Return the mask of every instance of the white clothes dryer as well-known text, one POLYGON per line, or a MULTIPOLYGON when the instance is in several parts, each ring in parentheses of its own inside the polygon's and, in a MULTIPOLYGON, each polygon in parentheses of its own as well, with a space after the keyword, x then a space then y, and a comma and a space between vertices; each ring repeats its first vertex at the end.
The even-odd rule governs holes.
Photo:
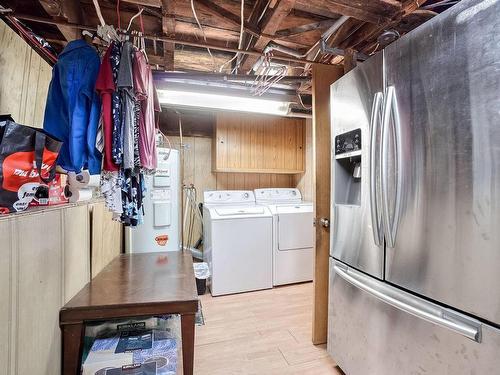
POLYGON ((314 243, 313 206, 312 202, 304 202, 299 189, 291 188, 271 188, 267 189, 255 189, 256 203, 268 207, 273 216, 273 285, 281 285, 309 281, 313 279, 314 243))

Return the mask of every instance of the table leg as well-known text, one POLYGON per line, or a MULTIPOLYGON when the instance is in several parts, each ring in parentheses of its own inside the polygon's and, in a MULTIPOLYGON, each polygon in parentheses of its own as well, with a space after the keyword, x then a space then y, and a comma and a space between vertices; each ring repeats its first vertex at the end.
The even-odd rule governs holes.
POLYGON ((62 332, 62 375, 75 375, 79 374, 79 370, 81 358, 81 353, 84 330, 84 326, 83 323, 78 323, 74 324, 66 324, 61 326, 62 332))
POLYGON ((194 361, 194 349, 195 327, 195 314, 181 314, 181 324, 182 344, 183 366, 183 375, 193 375, 194 361))

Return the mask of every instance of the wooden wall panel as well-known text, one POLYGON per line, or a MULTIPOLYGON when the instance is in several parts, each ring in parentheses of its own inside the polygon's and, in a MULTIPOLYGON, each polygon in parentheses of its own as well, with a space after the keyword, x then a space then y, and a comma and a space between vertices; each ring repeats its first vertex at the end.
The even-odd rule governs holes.
POLYGON ((92 241, 91 252, 91 277, 93 278, 112 260, 122 252, 123 245, 122 241, 123 233, 123 228, 121 224, 112 220, 112 214, 108 211, 103 202, 98 202, 89 206, 91 221, 91 237, 92 241))
MULTIPOLYGON (((321 65, 313 65, 313 120, 312 135, 314 151, 315 211, 315 219, 318 224, 321 218, 330 218, 330 163, 331 159, 330 152, 331 148, 330 129, 330 85, 344 74, 342 67, 321 65)), ((313 321, 312 339, 314 344, 321 344, 326 342, 327 338, 328 308, 329 266, 329 252, 330 238, 329 229, 320 225, 316 225, 315 265, 314 272, 314 288, 313 321)))
POLYGON ((90 218, 88 205, 72 207, 61 211, 62 215, 63 231, 63 246, 64 250, 63 269, 64 276, 63 291, 64 294, 63 303, 68 302, 84 285, 90 281, 90 218))
MULTIPOLYGON (((0 216, 1 255, 0 260, 0 321, 4 322, 0 327, 0 375, 32 374, 52 375, 60 373, 60 350, 61 340, 58 319, 59 309, 90 280, 90 219, 89 208, 92 204, 79 204, 36 209, 36 211, 0 216)), ((101 224, 108 240, 113 241, 113 232, 109 229, 111 219, 104 215, 105 219, 101 224)), ((105 242, 101 248, 110 249, 111 244, 105 242)))
POLYGON ((215 129, 215 156, 213 170, 217 172, 248 173, 286 173, 291 174, 303 172, 304 164, 304 119, 298 119, 259 115, 244 115, 227 112, 217 113, 217 119, 215 129))
POLYGON ((10 113, 17 122, 28 125, 38 127, 43 127, 43 118, 48 88, 51 78, 51 67, 38 54, 0 19, 0 78, 0 114, 10 113))
POLYGON ((294 175, 294 180, 293 184, 301 191, 304 200, 310 201, 314 201, 314 180, 313 171, 314 167, 313 160, 313 151, 312 128, 312 120, 307 118, 305 125, 305 164, 304 166, 305 172, 301 174, 294 175))
POLYGON ((0 323, 0 336, 3 340, 0 340, 0 374, 8 374, 10 365, 10 351, 13 332, 12 321, 11 317, 13 305, 12 290, 12 277, 11 273, 12 251, 12 232, 11 223, 7 221, 0 221, 0 235, 2 252, 0 255, 0 323))
POLYGON ((18 283, 17 299, 18 303, 18 319, 15 330, 17 344, 16 367, 16 374, 60 374, 60 360, 61 340, 59 324, 59 310, 62 305, 63 297, 63 284, 62 280, 63 260, 61 217, 59 210, 24 216, 18 220, 16 232, 18 247, 18 273, 16 278, 18 283))
MULTIPOLYGON (((184 185, 194 184, 197 189, 198 195, 198 202, 203 202, 203 192, 206 190, 252 189, 270 187, 295 187, 295 180, 293 175, 287 174, 257 173, 216 173, 211 171, 212 156, 212 139, 200 137, 183 137, 184 146, 184 185)), ((173 147, 180 150, 180 137, 169 137, 173 147)), ((260 133, 253 134, 249 133, 244 135, 245 137, 264 140, 266 138, 260 133)), ((258 150, 262 144, 257 143, 257 146, 249 147, 249 151, 250 155, 258 150)))

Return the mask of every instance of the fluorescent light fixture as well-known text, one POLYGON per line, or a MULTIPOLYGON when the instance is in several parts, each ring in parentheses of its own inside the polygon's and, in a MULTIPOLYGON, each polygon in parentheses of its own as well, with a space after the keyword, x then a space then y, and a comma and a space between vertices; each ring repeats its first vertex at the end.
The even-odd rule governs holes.
POLYGON ((175 106, 183 106, 234 111, 238 111, 278 115, 285 116, 288 112, 289 102, 279 101, 253 97, 248 97, 234 96, 212 93, 197 92, 163 89, 157 90, 159 103, 175 106))

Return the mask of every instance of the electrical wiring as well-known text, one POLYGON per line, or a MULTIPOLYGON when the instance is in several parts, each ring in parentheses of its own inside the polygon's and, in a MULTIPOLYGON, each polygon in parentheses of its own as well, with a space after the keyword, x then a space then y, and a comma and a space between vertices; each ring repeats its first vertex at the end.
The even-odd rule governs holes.
MULTIPOLYGON (((240 32, 238 47, 238 49, 242 49, 244 30, 244 0, 241 0, 241 4, 240 17, 241 17, 240 32)), ((240 53, 236 53, 232 58, 220 66, 222 67, 219 68, 219 72, 223 72, 222 71, 225 66, 233 61, 238 58, 239 54, 240 53)), ((237 72, 237 68, 239 64, 239 61, 237 60, 236 68, 236 72, 237 72)), ((232 74, 234 69, 234 67, 231 73, 232 74)))
MULTIPOLYGON (((207 43, 207 40, 203 29, 197 15, 194 5, 194 0, 191 0, 190 3, 191 3, 191 7, 193 14, 198 26, 201 31, 205 43, 207 43)), ((210 48, 207 47, 207 50, 212 59, 214 67, 214 71, 216 65, 214 56, 212 54, 210 48)))

